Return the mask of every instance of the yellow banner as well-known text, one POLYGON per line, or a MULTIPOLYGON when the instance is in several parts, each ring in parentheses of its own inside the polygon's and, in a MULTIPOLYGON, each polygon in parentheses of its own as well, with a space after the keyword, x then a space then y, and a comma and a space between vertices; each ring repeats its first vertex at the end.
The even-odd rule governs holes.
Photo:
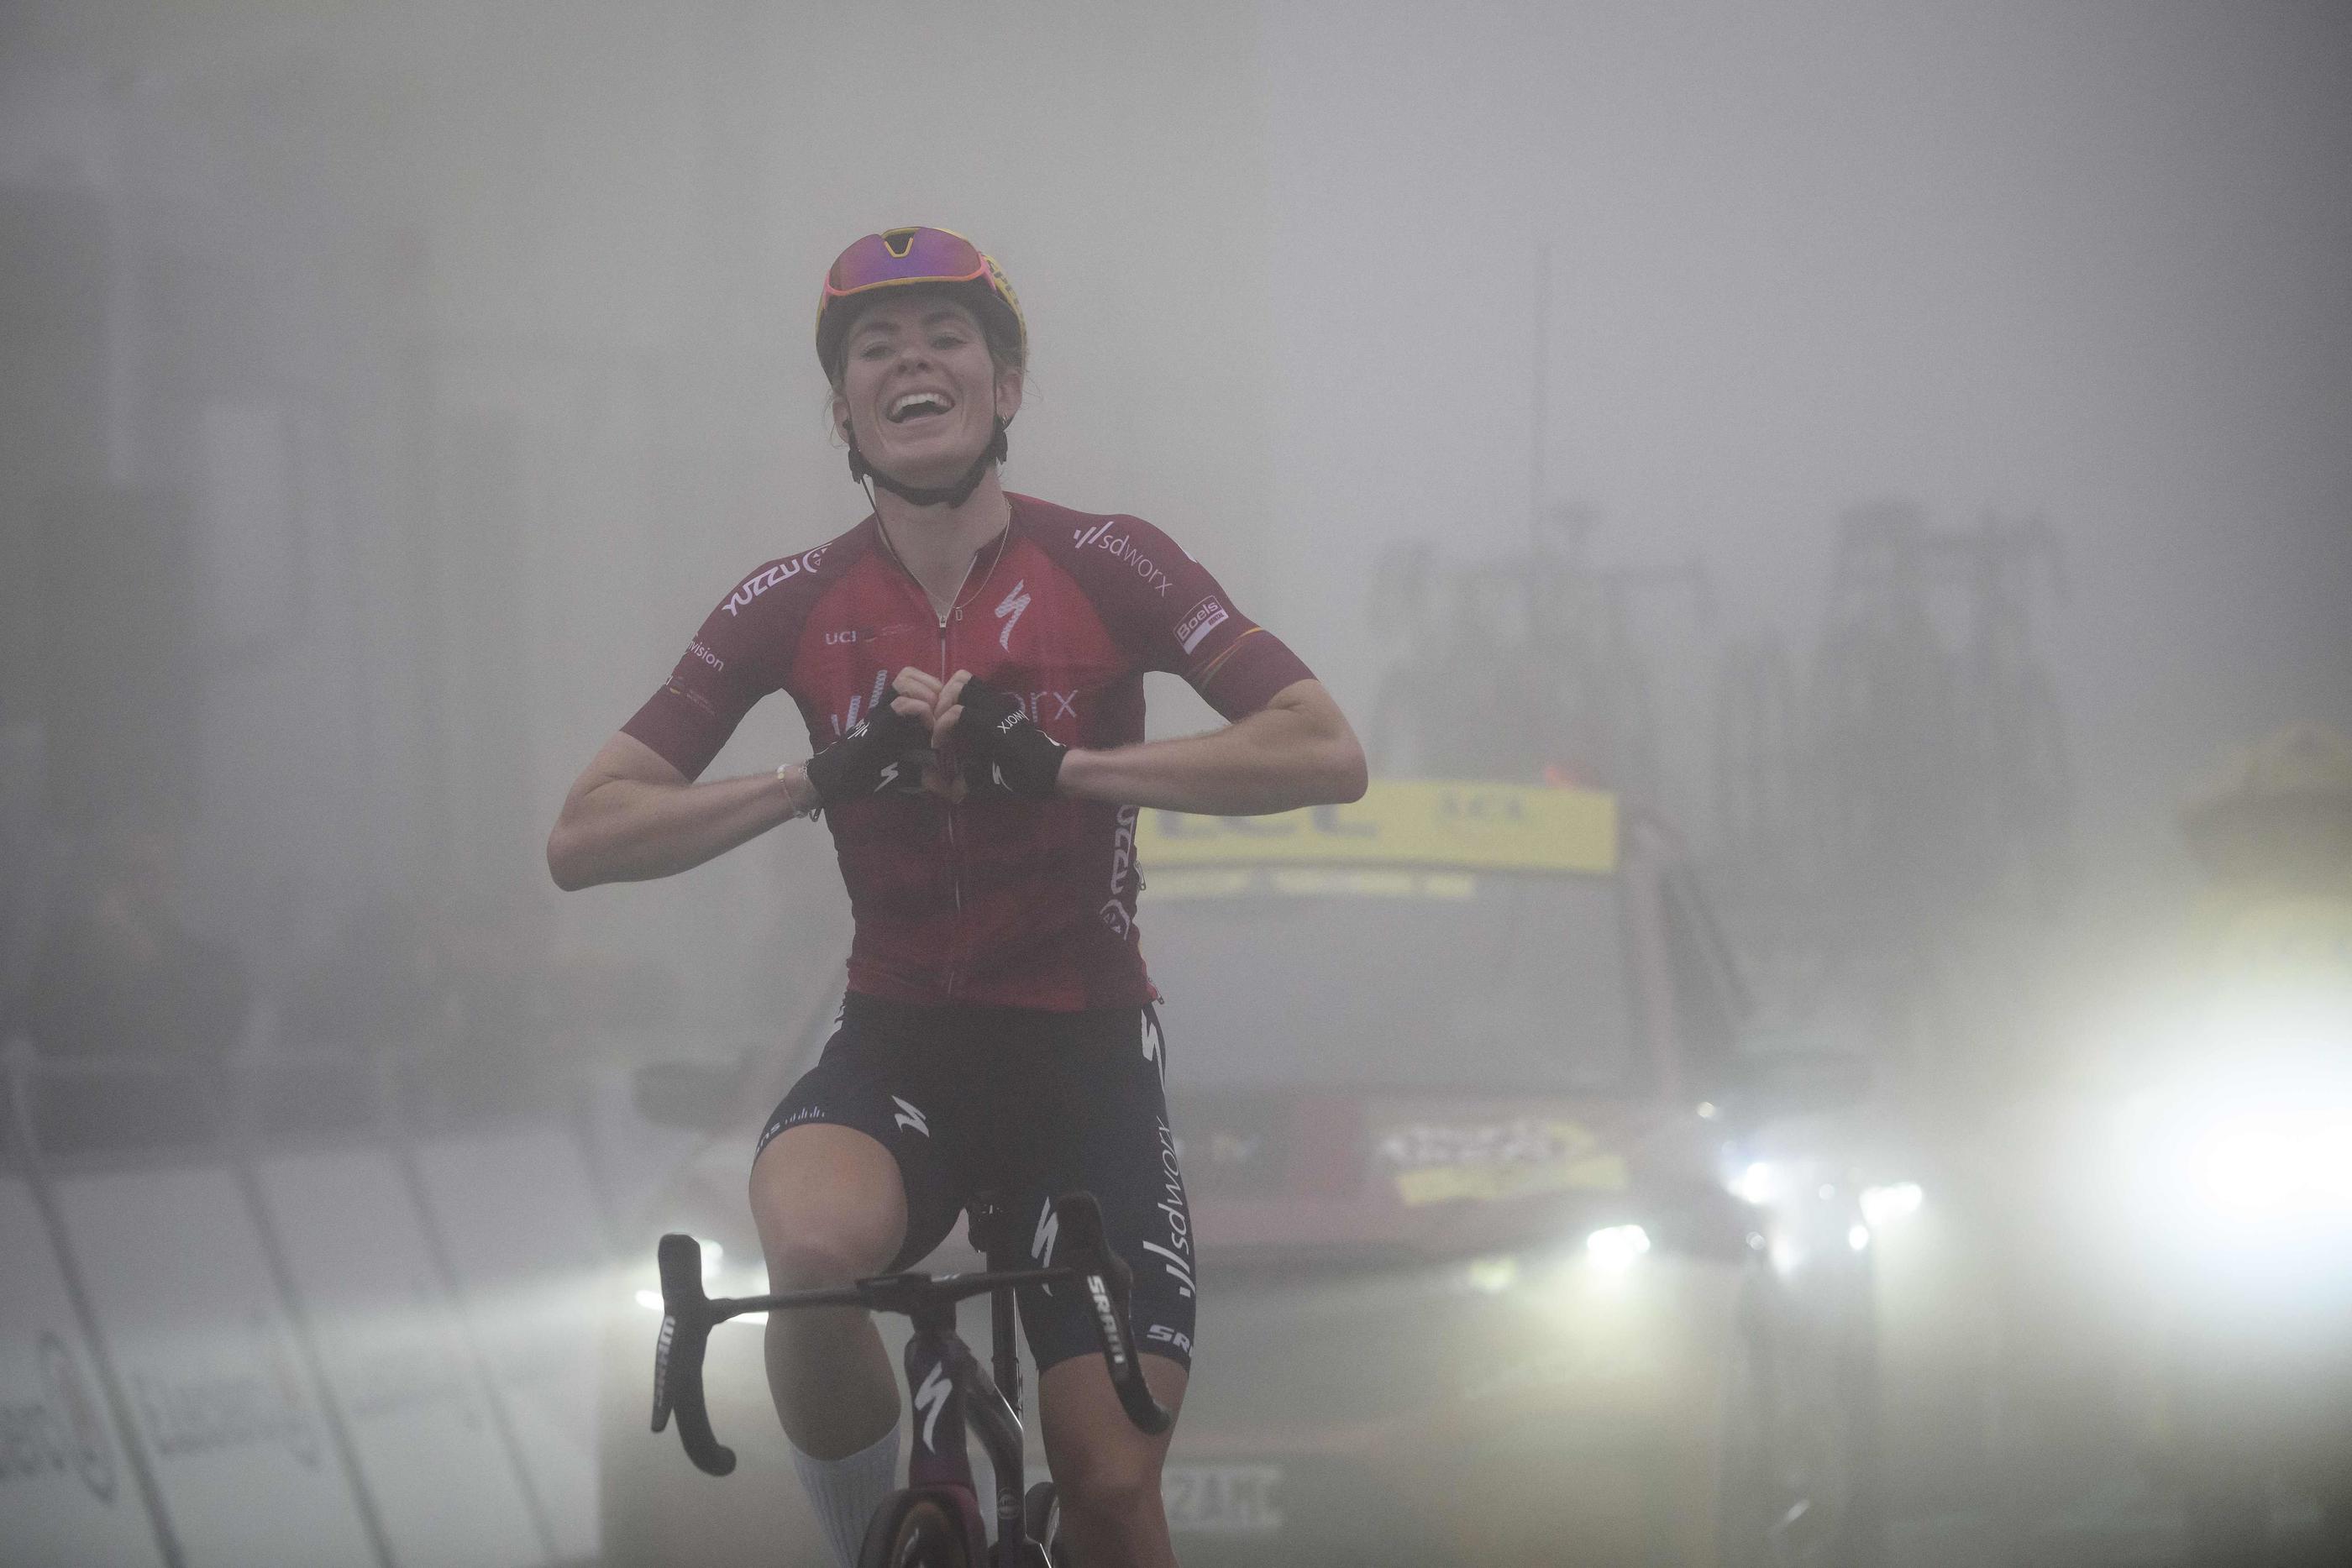
POLYGON ((1608 792, 1472 782, 1375 780, 1361 801, 1255 817, 1208 817, 1148 809, 1139 813, 1135 844, 1145 874, 1165 867, 1295 863, 1411 865, 1467 870, 1611 873, 1616 867, 1619 827, 1616 799, 1608 792))
POLYGON ((1498 1201, 1551 1192, 1582 1189, 1622 1191, 1630 1185, 1626 1163, 1621 1155, 1608 1154, 1523 1166, 1441 1166, 1398 1173, 1394 1179, 1400 1199, 1407 1207, 1455 1200, 1498 1201))

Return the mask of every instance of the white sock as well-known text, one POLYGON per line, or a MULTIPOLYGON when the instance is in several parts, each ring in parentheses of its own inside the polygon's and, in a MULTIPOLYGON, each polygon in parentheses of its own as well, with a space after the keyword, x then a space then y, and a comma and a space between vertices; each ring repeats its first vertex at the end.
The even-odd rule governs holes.
POLYGON ((793 1465, 810 1500, 840 1568, 855 1568, 869 1520, 898 1484, 899 1426, 895 1419, 888 1432, 868 1448, 832 1461, 814 1458, 788 1441, 793 1465))

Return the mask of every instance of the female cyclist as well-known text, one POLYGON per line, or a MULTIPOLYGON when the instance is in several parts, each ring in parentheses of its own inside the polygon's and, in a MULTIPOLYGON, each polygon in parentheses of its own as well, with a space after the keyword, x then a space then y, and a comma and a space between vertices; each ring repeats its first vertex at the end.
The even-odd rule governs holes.
MULTIPOLYGON (((1150 524, 1007 494, 998 474, 1024 390, 1026 326, 1003 272, 961 235, 912 226, 866 236, 843 252, 824 278, 815 336, 835 427, 874 510, 847 533, 753 570, 715 607, 666 685, 606 743, 572 789, 548 843, 551 873, 564 888, 674 874, 796 817, 825 816, 850 897, 856 927, 840 1021, 820 1061, 775 1110, 753 1160, 750 1195, 774 1290, 820 1288, 914 1264, 937 1246, 972 1192, 1003 1194, 1039 1264, 1052 1260, 1051 1196, 1082 1186, 1099 1197, 1110 1239, 1135 1273, 1134 1317, 1155 1395, 1179 1407, 1191 1361, 1195 1284, 1190 1220, 1160 1082, 1165 1052, 1134 921, 1137 808, 1247 815, 1360 797, 1364 757, 1348 721, 1297 656, 1242 613, 1207 571, 1150 524), (814 755, 752 778, 694 782, 754 702, 781 689, 799 706, 814 755), (1146 743, 1142 681, 1147 669, 1178 673, 1230 722, 1212 734, 1146 743)), ((1039 1381, 1045 1445, 1071 1549, 1088 1568, 1173 1563, 1159 1490, 1167 1437, 1144 1437, 1123 1416, 1077 1303, 1032 1291, 1020 1305, 1039 1381)), ((863 1312, 773 1313, 765 1343, 771 1387, 799 1470, 839 1561, 853 1563, 868 1515, 896 1482, 898 1398, 881 1337, 863 1312)))

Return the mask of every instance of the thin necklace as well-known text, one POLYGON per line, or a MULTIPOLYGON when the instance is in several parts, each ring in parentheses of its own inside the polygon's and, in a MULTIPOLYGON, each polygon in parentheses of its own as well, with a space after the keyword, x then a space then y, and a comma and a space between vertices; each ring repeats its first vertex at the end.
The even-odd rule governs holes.
MULTIPOLYGON (((954 599, 949 611, 941 612, 934 609, 940 625, 944 625, 971 603, 985 585, 1001 558, 1010 533, 1010 518, 1000 533, 996 548, 986 571, 982 572, 969 596, 954 599)), ((880 515, 877 502, 875 510, 877 528, 886 551, 929 601, 929 591, 908 566, 891 540, 880 515)), ((972 563, 968 562, 965 582, 971 581, 972 563)), ((959 592, 964 584, 960 582, 959 592)), ((978 555, 974 552, 974 562, 978 555)))

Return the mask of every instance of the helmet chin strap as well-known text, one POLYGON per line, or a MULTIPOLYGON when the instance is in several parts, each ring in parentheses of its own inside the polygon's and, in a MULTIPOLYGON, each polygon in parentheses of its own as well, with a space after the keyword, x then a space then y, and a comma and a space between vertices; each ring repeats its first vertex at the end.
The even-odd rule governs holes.
POLYGON ((906 485, 870 465, 864 457, 851 434, 846 460, 855 481, 870 482, 916 506, 960 506, 970 497, 991 465, 1003 462, 1010 455, 1004 419, 997 417, 992 439, 958 483, 947 486, 929 487, 906 485))

